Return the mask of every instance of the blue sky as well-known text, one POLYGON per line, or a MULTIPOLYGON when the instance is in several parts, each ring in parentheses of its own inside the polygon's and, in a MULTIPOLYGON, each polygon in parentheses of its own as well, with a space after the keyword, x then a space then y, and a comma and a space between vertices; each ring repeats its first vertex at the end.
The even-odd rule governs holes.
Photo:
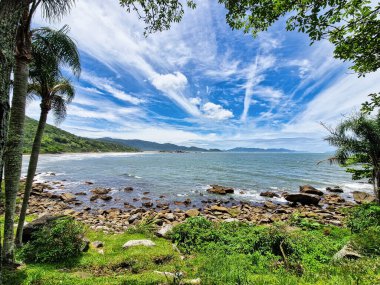
MULTIPOLYGON (((331 46, 326 40, 310 46, 308 38, 302 34, 285 31, 283 21, 278 22, 267 32, 262 33, 256 39, 239 31, 232 31, 225 21, 225 10, 214 1, 198 1, 197 10, 186 11, 183 22, 173 25, 172 30, 143 37, 144 23, 133 14, 129 14, 118 5, 118 1, 80 0, 69 14, 58 23, 47 23, 37 15, 34 23, 39 26, 54 26, 58 28, 67 23, 71 28, 70 34, 75 40, 80 50, 83 71, 79 81, 72 78, 76 88, 76 97, 68 111, 68 117, 59 127, 81 136, 98 138, 108 137, 166 142, 210 148, 255 147, 269 148, 280 147, 313 152, 323 152, 331 149, 323 140, 327 133, 320 125, 321 121, 329 125, 336 125, 344 115, 357 111, 368 93, 380 91, 380 71, 360 79, 348 69, 349 64, 333 59, 331 46)), ((30 117, 38 118, 39 110, 38 102, 30 102, 27 112, 30 117)))

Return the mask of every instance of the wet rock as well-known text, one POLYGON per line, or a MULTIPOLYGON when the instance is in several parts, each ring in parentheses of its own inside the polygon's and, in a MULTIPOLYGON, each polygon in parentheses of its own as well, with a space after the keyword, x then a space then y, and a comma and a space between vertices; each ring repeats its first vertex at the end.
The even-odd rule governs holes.
POLYGON ((143 195, 147 195, 151 192, 148 191, 147 192, 143 192, 143 195))
POLYGON ((200 214, 199 210, 195 209, 192 209, 188 210, 185 212, 186 216, 191 217, 195 217, 200 215, 200 214))
POLYGON ((360 204, 364 204, 374 202, 375 200, 375 196, 368 193, 358 191, 354 191, 353 193, 353 197, 356 203, 360 204))
POLYGON ((84 196, 88 194, 84 192, 83 192, 78 192, 74 194, 77 196, 84 196))
POLYGON ((277 193, 269 191, 265 191, 267 192, 262 192, 261 191, 260 196, 273 198, 274 197, 280 197, 277 193))
POLYGON ((131 240, 127 242, 123 245, 124 250, 125 249, 127 249, 131 247, 137 246, 141 246, 152 247, 156 245, 153 241, 149 240, 131 240))
POLYGON ((109 188, 104 188, 98 187, 93 189, 92 188, 91 192, 97 195, 102 195, 107 194, 112 190, 109 188))
POLYGON ((154 205, 153 204, 152 202, 144 202, 143 201, 142 206, 149 208, 150 208, 154 205))
POLYGON ((185 205, 188 206, 192 203, 191 199, 187 198, 184 202, 185 205))
POLYGON ((326 187, 326 190, 329 192, 338 193, 342 193, 344 192, 343 189, 338 186, 333 186, 335 187, 326 187))
POLYGON ((65 193, 61 195, 60 198, 62 200, 66 202, 71 202, 75 200, 76 200, 76 196, 74 194, 70 193, 65 193))
POLYGON ((325 194, 323 192, 309 185, 302 185, 304 186, 300 186, 300 192, 303 193, 315 195, 322 196, 325 194))
POLYGON ((98 199, 99 199, 100 196, 98 195, 93 195, 90 197, 90 201, 94 201, 98 199))
POLYGON ((293 194, 288 194, 284 195, 284 197, 287 201, 295 203, 299 203, 303 205, 318 205, 318 204, 321 199, 321 197, 320 196, 302 193, 297 193, 293 194))
POLYGON ((124 190, 126 192, 131 192, 135 189, 132 187, 125 187, 124 190))
POLYGON ((166 209, 169 207, 169 203, 157 203, 156 206, 157 208, 166 209))
POLYGON ((85 181, 84 183, 87 185, 93 185, 94 183, 90 181, 85 181))
POLYGON ((99 198, 105 201, 108 201, 112 199, 112 196, 108 195, 100 195, 99 198))
POLYGON ((206 190, 210 193, 216 194, 225 195, 229 193, 233 194, 234 193, 234 189, 229 187, 227 187, 216 185, 209 185, 212 187, 206 190))

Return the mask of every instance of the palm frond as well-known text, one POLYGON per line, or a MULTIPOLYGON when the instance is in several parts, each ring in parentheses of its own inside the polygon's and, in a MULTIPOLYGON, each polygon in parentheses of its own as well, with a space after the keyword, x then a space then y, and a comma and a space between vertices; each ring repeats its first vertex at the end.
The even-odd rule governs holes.
POLYGON ((67 103, 64 98, 63 98, 59 96, 54 96, 50 99, 52 99, 51 104, 51 108, 52 108, 56 124, 60 124, 65 118, 67 114, 67 103))
POLYGON ((71 103, 75 96, 75 89, 74 87, 68 79, 63 79, 63 80, 56 82, 56 83, 51 90, 51 92, 54 96, 58 96, 63 98, 67 103, 71 103))
MULTIPOLYGON (((60 30, 54 30, 48 27, 44 27, 33 30, 33 50, 34 64, 37 71, 37 74, 45 71, 45 73, 59 73, 60 65, 66 66, 71 69, 71 70, 75 76, 79 77, 81 70, 80 57, 75 43, 69 36, 69 27, 65 24, 60 30)), ((33 67, 31 73, 33 76, 33 67)))
POLYGON ((75 0, 42 0, 41 7, 42 16, 47 19, 52 20, 56 19, 58 20, 60 19, 70 11, 72 7, 75 3, 75 0))

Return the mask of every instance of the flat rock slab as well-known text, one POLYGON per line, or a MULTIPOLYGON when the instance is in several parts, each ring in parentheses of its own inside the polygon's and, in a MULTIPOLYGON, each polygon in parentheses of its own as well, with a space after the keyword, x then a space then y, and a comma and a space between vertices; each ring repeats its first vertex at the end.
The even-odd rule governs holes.
POLYGON ((127 249, 128 248, 136 246, 141 246, 152 247, 156 245, 153 241, 149 240, 131 240, 127 242, 123 245, 123 248, 127 249))
POLYGON ((360 204, 371 203, 375 201, 375 196, 368 193, 363 192, 359 191, 354 191, 353 193, 353 197, 356 203, 360 204))
POLYGON ((301 193, 298 193, 294 194, 287 194, 284 196, 286 200, 290 202, 297 203, 297 202, 303 205, 318 205, 318 204, 321 199, 321 197, 316 195, 301 193))
POLYGON ((344 247, 333 256, 333 260, 348 259, 358 259, 362 257, 359 253, 352 249, 350 245, 348 244, 347 243, 344 247))

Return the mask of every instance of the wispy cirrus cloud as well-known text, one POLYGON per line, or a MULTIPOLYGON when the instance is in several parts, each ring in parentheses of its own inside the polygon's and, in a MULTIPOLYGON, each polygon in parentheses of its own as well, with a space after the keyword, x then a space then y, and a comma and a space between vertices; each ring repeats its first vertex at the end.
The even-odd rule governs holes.
MULTIPOLYGON (((198 9, 186 11, 183 22, 173 25, 170 31, 151 35, 147 39, 143 35, 144 23, 134 14, 129 14, 119 6, 118 1, 81 0, 65 18, 56 27, 68 24, 72 27, 70 34, 77 42, 82 58, 84 72, 77 85, 77 95, 68 112, 68 119, 60 126, 81 136, 101 137, 136 138, 156 141, 225 148, 237 146, 256 147, 285 147, 294 149, 322 151, 329 148, 322 139, 324 134, 319 125, 320 119, 332 124, 339 121, 341 113, 349 113, 363 101, 367 93, 380 90, 380 78, 378 73, 359 79, 347 72, 347 65, 333 58, 331 44, 323 41, 310 46, 308 38, 299 34, 283 32, 283 23, 278 23, 271 29, 255 39, 238 31, 232 31, 225 22, 225 10, 214 1, 198 1, 198 9)), ((31 102, 28 108, 28 114, 38 119, 39 107, 38 102, 31 102)), ((42 19, 37 17, 36 25, 48 25, 42 19)))

